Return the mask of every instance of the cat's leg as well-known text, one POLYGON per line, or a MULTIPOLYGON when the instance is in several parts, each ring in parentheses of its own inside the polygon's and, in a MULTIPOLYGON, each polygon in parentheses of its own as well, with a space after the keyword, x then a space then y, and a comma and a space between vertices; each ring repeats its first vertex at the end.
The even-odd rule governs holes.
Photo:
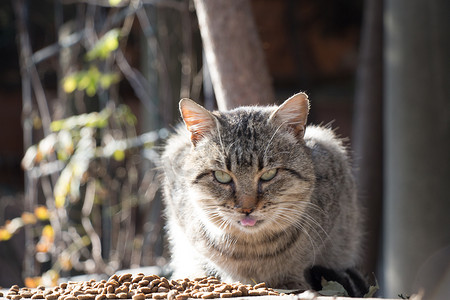
POLYGON ((183 231, 178 228, 171 227, 170 231, 171 233, 171 238, 170 242, 172 246, 171 261, 171 266, 173 270, 172 278, 175 279, 193 278, 197 278, 206 276, 205 264, 204 259, 198 252, 194 247, 186 236, 183 231))
POLYGON ((307 281, 313 290, 319 291, 323 288, 322 285, 322 278, 328 281, 333 281, 337 282, 342 285, 347 292, 350 297, 361 297, 368 292, 368 285, 366 281, 356 269, 336 270, 331 269, 320 266, 313 266, 305 271, 305 277, 307 281))

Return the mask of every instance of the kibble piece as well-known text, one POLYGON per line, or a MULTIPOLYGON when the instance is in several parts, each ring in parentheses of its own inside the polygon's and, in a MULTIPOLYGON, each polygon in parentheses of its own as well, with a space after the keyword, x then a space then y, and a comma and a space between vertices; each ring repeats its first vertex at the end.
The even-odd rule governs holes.
POLYGON ((170 300, 174 300, 176 299, 176 295, 179 293, 175 290, 171 290, 168 292, 167 299, 170 300))
POLYGON ((18 285, 12 285, 9 290, 12 291, 12 290, 16 291, 20 291, 18 290, 20 289, 18 285))
POLYGON ((175 299, 178 300, 187 300, 190 296, 189 294, 183 293, 181 294, 176 295, 175 299))
POLYGON ((30 298, 33 299, 44 299, 44 295, 41 293, 37 293, 35 294, 30 298))
POLYGON ((136 276, 132 278, 131 282, 133 283, 137 283, 137 282, 141 281, 144 276, 145 275, 136 275, 136 276))
POLYGON ((19 295, 15 295, 11 297, 11 300, 18 300, 22 299, 22 296, 18 294, 19 295))
POLYGON ((201 298, 201 297, 203 294, 203 292, 199 292, 198 290, 194 290, 194 291, 190 293, 191 297, 194 298, 201 298))
POLYGON ((116 288, 115 292, 116 294, 123 293, 128 293, 128 288, 125 286, 121 286, 117 288, 116 288))
POLYGON ((165 293, 169 292, 170 289, 164 286, 160 286, 157 291, 160 293, 165 293))
POLYGON ((148 287, 141 287, 137 290, 140 291, 142 293, 146 294, 150 294, 152 289, 148 287))
POLYGON ((46 300, 57 300, 59 298, 60 294, 58 293, 54 293, 50 294, 47 294, 45 297, 46 300))
POLYGON ((146 298, 145 294, 141 293, 137 293, 139 294, 136 294, 132 296, 132 300, 144 300, 146 298))
POLYGON ((168 294, 169 293, 154 293, 152 296, 153 299, 166 299, 168 294))
POLYGON ((106 287, 107 294, 108 293, 114 293, 115 291, 115 287, 112 285, 110 285, 106 287))
POLYGON ((238 290, 234 290, 230 293, 232 293, 232 297, 240 297, 242 296, 242 292, 238 290))
POLYGON ((204 299, 210 299, 217 298, 221 295, 220 294, 212 292, 206 292, 201 296, 203 300, 204 299))
POLYGON ((154 280, 154 279, 158 279, 156 275, 149 275, 142 277, 141 281, 142 280, 148 280, 150 282, 154 280))
POLYGON ((102 300, 106 299, 106 295, 104 294, 98 294, 97 296, 96 294, 95 300, 102 300))
POLYGON ((144 279, 138 282, 139 286, 147 286, 151 283, 150 282, 149 280, 144 280, 144 279))
POLYGON ((256 291, 258 291, 260 296, 268 295, 268 291, 265 289, 260 288, 256 291))
POLYGON ((210 284, 220 284, 221 282, 219 280, 215 279, 209 279, 208 282, 210 284))
POLYGON ((121 293, 116 294, 117 298, 120 299, 127 299, 128 297, 128 293, 121 292, 121 293))
POLYGON ((132 275, 131 273, 128 273, 121 275, 118 279, 117 281, 121 283, 131 281, 132 275))
POLYGON ((265 282, 263 282, 256 284, 254 287, 254 289, 258 289, 261 288, 266 287, 266 286, 265 282))
POLYGON ((170 289, 170 284, 167 282, 164 281, 160 283, 159 282, 158 287, 165 287, 170 289))
POLYGON ((218 287, 215 288, 214 291, 220 293, 224 293, 225 291, 229 291, 233 288, 229 285, 227 284, 223 284, 225 285, 222 285, 218 287))
POLYGON ((230 298, 232 297, 232 293, 230 292, 222 292, 224 293, 220 293, 220 298, 230 298))
POLYGON ((86 289, 85 293, 87 294, 91 294, 95 295, 99 293, 99 290, 97 289, 89 288, 91 289, 86 289))
POLYGON ((242 294, 242 296, 246 296, 249 295, 248 292, 249 288, 247 286, 241 285, 238 288, 238 292, 239 290, 242 294))
POLYGON ((249 290, 248 293, 249 296, 259 296, 260 294, 261 293, 257 290, 251 289, 253 290, 249 290))
POLYGON ((77 296, 77 299, 80 300, 95 300, 95 295, 91 294, 81 294, 77 296))
POLYGON ((269 290, 268 295, 274 296, 278 296, 280 294, 274 291, 270 291, 269 290))
POLYGON ((116 294, 112 293, 107 293, 106 296, 107 299, 117 299, 117 298, 116 294))
POLYGON ((161 280, 159 279, 155 279, 151 281, 149 286, 151 287, 159 285, 161 282, 161 280))
POLYGON ((119 282, 115 280, 110 280, 104 285, 109 286, 117 287, 120 286, 119 282))

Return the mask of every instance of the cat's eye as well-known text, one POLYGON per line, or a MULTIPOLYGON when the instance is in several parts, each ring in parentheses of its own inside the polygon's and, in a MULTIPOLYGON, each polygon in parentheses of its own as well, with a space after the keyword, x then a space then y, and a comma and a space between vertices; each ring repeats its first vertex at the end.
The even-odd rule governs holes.
POLYGON ((277 169, 275 168, 273 169, 271 169, 267 171, 261 175, 260 179, 264 181, 268 181, 272 179, 276 176, 277 172, 277 169))
POLYGON ((231 176, 227 173, 219 170, 218 171, 214 171, 214 176, 217 181, 223 184, 227 184, 231 182, 232 180, 231 176))

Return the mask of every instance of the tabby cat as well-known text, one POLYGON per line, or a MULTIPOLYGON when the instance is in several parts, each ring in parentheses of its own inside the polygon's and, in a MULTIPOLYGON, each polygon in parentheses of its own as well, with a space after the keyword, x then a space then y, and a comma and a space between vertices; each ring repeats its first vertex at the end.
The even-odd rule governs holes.
POLYGON ((309 104, 307 94, 299 93, 286 100, 281 106, 257 107, 241 107, 225 112, 211 112, 189 99, 181 99, 180 110, 185 124, 168 140, 162 155, 164 195, 166 208, 167 226, 175 278, 195 277, 214 275, 228 282, 239 281, 243 283, 266 282, 270 287, 307 289, 315 287, 324 274, 350 274, 358 259, 360 236, 360 214, 356 198, 354 181, 345 147, 331 129, 317 126, 306 126, 309 104))

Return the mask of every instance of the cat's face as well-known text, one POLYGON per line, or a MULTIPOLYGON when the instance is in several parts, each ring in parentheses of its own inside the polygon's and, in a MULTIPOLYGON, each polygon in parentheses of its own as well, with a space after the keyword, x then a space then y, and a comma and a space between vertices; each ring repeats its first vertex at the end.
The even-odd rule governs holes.
MULTIPOLYGON (((292 113, 293 109, 289 107, 289 117, 296 120, 284 119, 283 111, 279 112, 283 106, 277 110, 273 107, 269 108, 242 108, 226 113, 211 113, 201 110, 194 113, 206 114, 201 117, 203 124, 194 124, 199 131, 192 133, 191 138, 193 145, 188 161, 188 167, 192 170, 190 194, 194 203, 207 220, 219 230, 229 232, 253 233, 261 230, 268 231, 280 231, 298 221, 309 203, 309 199, 315 180, 313 167, 302 138, 307 115, 302 111, 296 115, 292 113)), ((297 103, 290 103, 297 108, 305 108, 297 103)))

